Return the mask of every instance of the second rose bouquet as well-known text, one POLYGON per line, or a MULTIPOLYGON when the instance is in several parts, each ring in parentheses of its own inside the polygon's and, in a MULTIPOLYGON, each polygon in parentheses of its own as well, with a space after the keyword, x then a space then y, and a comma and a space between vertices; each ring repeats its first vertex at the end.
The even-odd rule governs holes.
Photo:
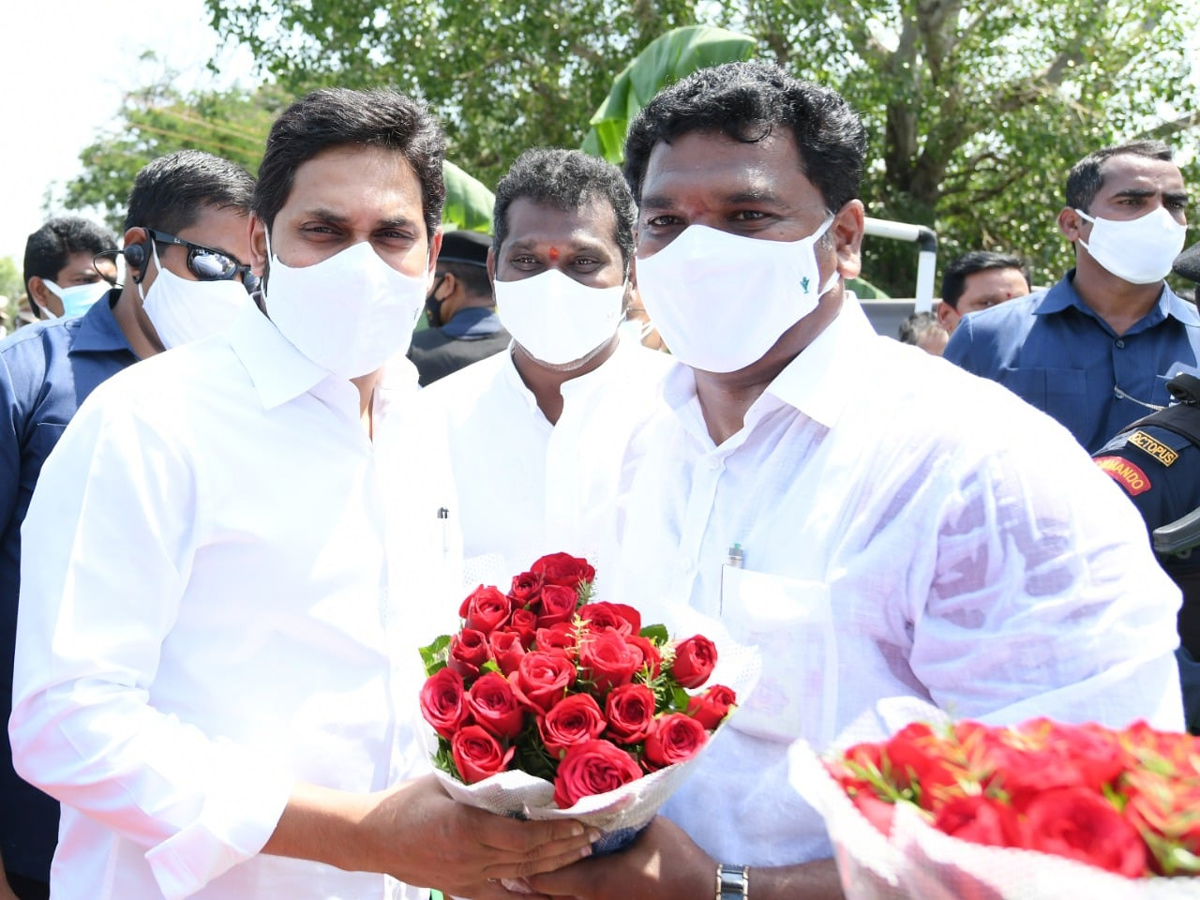
MULTIPOLYGON (((449 792, 459 800, 499 813, 549 819, 557 814, 581 819, 608 834, 597 852, 617 850, 651 819, 692 760, 735 707, 738 693, 731 686, 707 683, 718 662, 718 648, 702 634, 674 642, 662 625, 643 626, 639 612, 630 606, 593 601, 594 569, 586 560, 560 553, 543 557, 513 579, 509 591, 482 585, 461 602, 461 629, 421 649, 428 677, 420 695, 421 712, 437 737, 430 752, 449 792)), ((744 691, 758 659, 736 654, 731 670, 744 691)))

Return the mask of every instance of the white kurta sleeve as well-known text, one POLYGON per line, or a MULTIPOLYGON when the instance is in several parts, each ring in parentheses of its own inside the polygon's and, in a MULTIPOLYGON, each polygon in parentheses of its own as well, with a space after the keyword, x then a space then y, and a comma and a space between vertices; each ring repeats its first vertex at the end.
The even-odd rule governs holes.
POLYGON ((1039 715, 1072 722, 1095 721, 1119 728, 1140 717, 1163 729, 1183 730, 1181 692, 1173 652, 1178 643, 1175 620, 1181 596, 1151 553, 1143 524, 1135 510, 1062 429, 1032 427, 1016 446, 1003 447, 963 476, 941 509, 933 587, 915 624, 911 667, 938 705, 957 717, 981 717, 996 723, 1013 723, 1039 715))
POLYGON ((181 602, 196 602, 186 591, 204 519, 204 498, 198 495, 197 469, 170 415, 143 415, 136 400, 103 387, 85 403, 45 465, 23 529, 24 548, 14 681, 14 709, 9 725, 15 766, 20 775, 51 795, 145 847, 146 858, 166 898, 184 897, 261 849, 274 830, 293 785, 287 768, 155 708, 152 698, 162 647, 170 638, 181 602))

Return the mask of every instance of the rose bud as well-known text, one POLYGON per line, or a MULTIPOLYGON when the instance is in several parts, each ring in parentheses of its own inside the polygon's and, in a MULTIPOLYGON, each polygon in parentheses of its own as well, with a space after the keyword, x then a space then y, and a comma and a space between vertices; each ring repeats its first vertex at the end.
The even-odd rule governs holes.
POLYGON ((504 676, 494 672, 490 672, 481 676, 470 689, 465 699, 466 705, 472 714, 474 722, 496 737, 502 739, 516 738, 524 724, 524 709, 518 702, 511 686, 504 676))
POLYGON ((606 722, 595 700, 589 694, 571 694, 558 703, 538 720, 539 733, 546 748, 553 757, 560 758, 568 747, 595 739, 605 730, 606 722))
POLYGON ((465 621, 464 627, 481 632, 486 635, 508 622, 512 609, 512 602, 495 587, 481 585, 461 603, 459 614, 465 621))
POLYGON ((629 684, 614 688, 608 696, 606 702, 606 715, 608 722, 608 738, 620 744, 631 744, 643 741, 647 736, 654 722, 656 699, 652 690, 643 684, 629 684))
POLYGON ((452 637, 449 649, 448 666, 463 677, 465 681, 471 681, 479 675, 482 665, 491 657, 487 637, 480 632, 464 628, 460 633, 452 637))
POLYGON ((604 693, 620 685, 630 683, 634 673, 642 666, 642 655, 640 650, 629 645, 619 632, 607 631, 585 637, 580 644, 579 663, 585 677, 593 682, 597 691, 604 693))
POLYGON ((650 680, 658 678, 661 672, 662 661, 660 652, 651 640, 637 635, 631 635, 625 639, 629 645, 638 648, 642 655, 642 663, 636 671, 640 672, 644 669, 648 670, 648 676, 650 680))
POLYGON ((533 572, 526 572, 514 577, 508 597, 516 607, 529 608, 538 598, 543 585, 543 579, 541 575, 533 572))
POLYGON ((544 628, 565 622, 571 622, 574 617, 578 599, 575 589, 548 584, 543 587, 535 610, 537 614, 537 628, 544 628))
POLYGON ((577 658, 579 637, 574 626, 571 622, 562 622, 548 628, 541 628, 537 630, 535 642, 537 650, 545 652, 558 652, 573 661, 577 658))
POLYGON ((588 603, 577 611, 580 618, 591 623, 594 631, 614 629, 626 636, 637 635, 641 629, 641 617, 637 610, 627 605, 604 602, 588 603))
POLYGON ((708 736, 702 724, 695 719, 681 713, 670 713, 657 718, 646 740, 643 760, 648 770, 652 771, 690 759, 705 745, 708 736))
POLYGON ((492 657, 506 677, 515 671, 525 653, 525 649, 521 642, 521 636, 515 629, 505 628, 492 633, 489 639, 489 645, 492 657))
POLYGON ((531 708, 544 712, 549 710, 564 697, 567 689, 575 679, 575 665, 559 654, 534 651, 526 654, 521 660, 516 671, 509 678, 519 700, 531 708))
POLYGON ((583 797, 607 792, 642 777, 642 773, 634 759, 625 751, 605 740, 594 740, 570 747, 559 767, 555 783, 554 799, 557 806, 564 809, 571 807, 583 797))
POLYGON ((537 615, 534 611, 527 609, 516 609, 513 613, 508 627, 520 634, 522 647, 528 651, 534 642, 537 624, 537 615))
POLYGON ((443 668, 427 679, 420 692, 420 705, 423 717, 442 738, 450 739, 463 723, 467 713, 464 701, 464 686, 462 676, 448 668, 443 668))
POLYGON ((566 553, 561 552, 540 557, 531 567, 532 572, 543 576, 545 584, 565 586, 575 592, 581 583, 589 583, 595 579, 595 569, 584 559, 574 557, 566 553))
POLYGON ((708 731, 714 731, 728 714, 731 708, 736 702, 736 695, 733 690, 723 685, 713 685, 700 695, 691 697, 688 702, 687 714, 697 720, 708 731))
POLYGON ((451 749, 453 760, 464 782, 468 784, 474 783, 504 770, 514 755, 515 747, 503 750, 495 738, 479 725, 471 725, 458 731, 451 740, 451 749))
POLYGON ((717 661, 717 651, 715 645, 705 637, 697 635, 678 644, 675 649, 675 657, 672 667, 672 674, 682 687, 690 689, 700 687, 709 678, 717 661))

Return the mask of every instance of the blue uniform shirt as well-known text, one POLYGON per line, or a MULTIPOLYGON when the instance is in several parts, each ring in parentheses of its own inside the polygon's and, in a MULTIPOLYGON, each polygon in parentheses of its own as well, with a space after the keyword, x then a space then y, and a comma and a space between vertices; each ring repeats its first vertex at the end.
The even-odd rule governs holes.
POLYGON ((973 373, 998 382, 1063 424, 1089 452, 1094 453, 1126 425, 1171 402, 1166 382, 1181 372, 1196 373, 1200 352, 1200 319, 1195 308, 1175 295, 1165 284, 1156 306, 1120 337, 1074 292, 1072 270, 1054 287, 964 316, 945 349, 944 358, 973 373))
POLYGON ((112 290, 80 317, 40 322, 24 327, 0 343, 0 403, 6 416, 0 424, 0 710, 3 736, 0 746, 0 844, 5 870, 46 882, 57 835, 58 803, 22 781, 13 770, 6 722, 11 711, 14 644, 19 591, 20 529, 43 463, 79 406, 98 384, 137 360, 111 311, 119 292, 112 290))

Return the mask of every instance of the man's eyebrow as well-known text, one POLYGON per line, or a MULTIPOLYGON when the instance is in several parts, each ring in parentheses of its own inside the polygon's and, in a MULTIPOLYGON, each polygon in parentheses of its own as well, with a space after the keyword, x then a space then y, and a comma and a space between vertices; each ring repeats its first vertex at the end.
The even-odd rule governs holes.
POLYGON ((1164 198, 1170 201, 1178 202, 1186 205, 1189 201, 1188 195, 1186 191, 1168 191, 1164 193, 1164 198))
MULTIPOLYGON (((781 206, 789 205, 777 192, 764 188, 750 188, 732 192, 719 197, 720 202, 727 205, 750 204, 767 204, 781 206)), ((640 206, 642 210, 652 209, 657 211, 672 210, 677 204, 673 198, 661 195, 650 195, 643 197, 640 206)))
POLYGON ((347 217, 326 208, 317 207, 307 211, 301 216, 304 218, 313 218, 336 224, 341 224, 347 222, 347 217))

